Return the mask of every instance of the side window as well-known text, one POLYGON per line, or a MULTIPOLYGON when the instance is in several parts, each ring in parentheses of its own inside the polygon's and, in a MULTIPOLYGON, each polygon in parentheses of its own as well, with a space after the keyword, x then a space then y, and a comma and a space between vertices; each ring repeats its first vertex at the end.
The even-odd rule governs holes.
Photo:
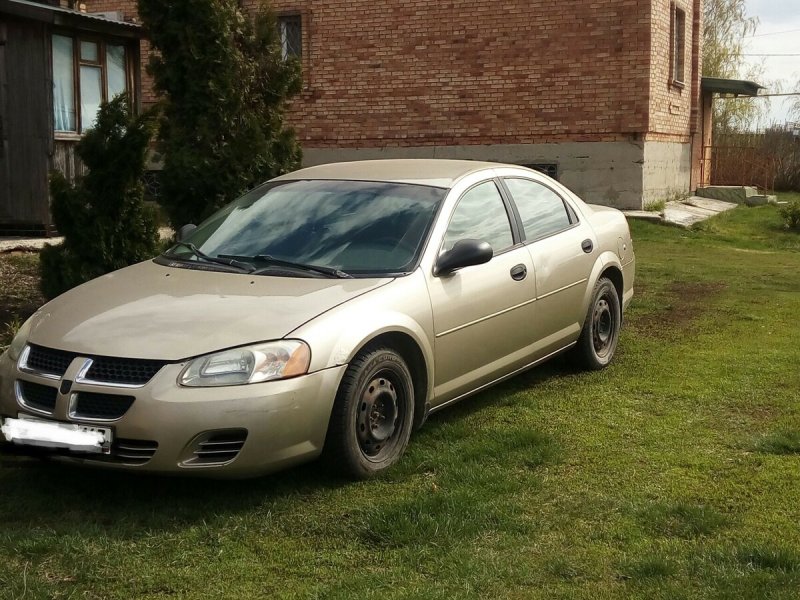
POLYGON ((517 207, 522 221, 526 239, 535 240, 558 232, 570 227, 571 221, 564 202, 561 197, 549 188, 536 182, 527 179, 507 178, 505 182, 517 207))
POLYGON ((450 250, 456 242, 462 239, 478 239, 488 242, 492 247, 495 254, 513 245, 513 237, 507 212, 501 196, 494 182, 487 181, 472 188, 461 197, 456 207, 445 235, 442 251, 450 250))

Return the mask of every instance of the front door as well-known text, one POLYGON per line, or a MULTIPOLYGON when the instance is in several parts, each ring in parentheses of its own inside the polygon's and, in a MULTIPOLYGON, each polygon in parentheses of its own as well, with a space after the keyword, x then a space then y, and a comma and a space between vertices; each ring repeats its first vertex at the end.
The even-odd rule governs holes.
POLYGON ((459 396, 512 370, 518 365, 524 363, 525 349, 530 345, 532 313, 536 295, 535 276, 530 255, 525 247, 514 238, 506 205, 494 181, 490 180, 476 185, 464 193, 454 210, 440 250, 445 252, 461 239, 478 239, 488 242, 494 250, 494 256, 488 263, 464 268, 448 276, 429 276, 428 284, 432 305, 435 336, 434 349, 435 357, 434 406, 459 396))

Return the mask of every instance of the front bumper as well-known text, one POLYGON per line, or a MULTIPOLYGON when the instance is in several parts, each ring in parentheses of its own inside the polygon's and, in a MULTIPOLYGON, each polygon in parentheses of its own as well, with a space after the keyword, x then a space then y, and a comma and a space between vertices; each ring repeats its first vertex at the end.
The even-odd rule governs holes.
POLYGON ((43 451, 57 458, 76 464, 161 473, 173 473, 228 477, 244 477, 260 475, 315 458, 322 450, 335 395, 346 365, 316 372, 292 379, 239 386, 208 388, 188 388, 177 385, 177 378, 186 363, 167 364, 144 386, 128 390, 100 384, 72 383, 70 390, 58 389, 53 414, 42 414, 25 406, 18 398, 20 382, 27 382, 59 388, 62 381, 73 381, 80 361, 76 359, 60 380, 20 371, 5 353, 0 358, 0 418, 15 418, 22 413, 52 420, 112 428, 115 441, 109 455, 89 454, 61 450, 43 451), (134 400, 123 416, 114 420, 84 419, 71 414, 70 399, 81 392, 132 396, 134 400), (237 444, 223 446, 228 452, 221 452, 216 463, 213 456, 198 460, 197 450, 201 442, 218 439, 231 439, 231 431, 245 439, 238 452, 230 452, 237 444))

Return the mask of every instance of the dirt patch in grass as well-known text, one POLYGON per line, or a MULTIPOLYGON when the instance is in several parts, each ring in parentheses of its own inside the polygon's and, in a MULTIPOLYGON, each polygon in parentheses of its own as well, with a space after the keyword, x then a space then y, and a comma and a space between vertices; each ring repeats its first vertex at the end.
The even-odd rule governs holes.
POLYGON ((632 321, 632 325, 637 329, 644 331, 649 335, 655 337, 667 337, 686 330, 703 314, 709 310, 710 301, 728 286, 721 282, 695 282, 677 281, 668 285, 657 295, 662 303, 662 307, 653 312, 639 316, 632 321))
POLYGON ((0 347, 7 345, 17 324, 22 323, 45 302, 39 288, 39 253, 27 252, 13 252, 0 255, 0 347))

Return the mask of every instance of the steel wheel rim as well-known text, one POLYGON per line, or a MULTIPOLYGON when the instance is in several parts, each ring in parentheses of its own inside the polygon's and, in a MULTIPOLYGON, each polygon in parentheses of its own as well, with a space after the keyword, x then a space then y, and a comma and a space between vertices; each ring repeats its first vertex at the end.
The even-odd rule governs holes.
POLYGON ((594 351, 598 357, 604 358, 612 351, 615 340, 616 330, 616 317, 611 308, 611 304, 608 299, 608 296, 604 294, 596 301, 593 312, 592 323, 592 339, 594 351))
POLYGON ((392 374, 385 370, 376 374, 365 387, 360 397, 356 417, 356 433, 362 454, 369 460, 378 461, 382 460, 386 455, 391 453, 396 443, 403 425, 401 418, 404 406, 404 396, 392 374))

